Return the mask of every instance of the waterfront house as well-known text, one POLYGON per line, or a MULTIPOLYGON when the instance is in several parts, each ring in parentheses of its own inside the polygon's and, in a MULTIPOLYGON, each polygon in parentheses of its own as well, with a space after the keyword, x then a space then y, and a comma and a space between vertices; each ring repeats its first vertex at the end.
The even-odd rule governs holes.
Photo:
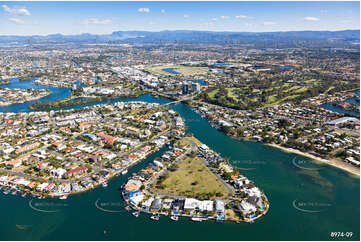
POLYGON ((150 208, 154 200, 154 198, 152 197, 142 203, 142 209, 145 211, 150 211, 150 208))
POLYGON ((130 194, 127 195, 131 204, 135 206, 137 206, 144 198, 144 194, 138 191, 138 192, 130 194))
POLYGON ((172 205, 173 199, 164 199, 162 204, 162 208, 166 210, 170 210, 172 205))
POLYGON ((156 197, 152 203, 151 208, 151 209, 156 210, 160 210, 162 206, 162 199, 161 199, 158 197, 156 197))
POLYGON ((250 196, 246 201, 250 204, 251 204, 256 207, 261 207, 262 203, 262 199, 260 197, 256 196, 250 196))
POLYGON ((255 206, 243 200, 239 205, 239 210, 241 210, 244 215, 245 215, 256 212, 256 210, 257 210, 255 206))
POLYGON ((213 201, 208 200, 202 201, 196 200, 198 199, 190 198, 186 198, 185 201, 184 206, 184 210, 193 211, 197 210, 201 211, 205 211, 209 212, 213 211, 213 201))
POLYGON ((216 210, 217 218, 218 216, 221 220, 223 216, 223 220, 224 219, 225 209, 225 205, 223 201, 221 200, 216 200, 216 210))

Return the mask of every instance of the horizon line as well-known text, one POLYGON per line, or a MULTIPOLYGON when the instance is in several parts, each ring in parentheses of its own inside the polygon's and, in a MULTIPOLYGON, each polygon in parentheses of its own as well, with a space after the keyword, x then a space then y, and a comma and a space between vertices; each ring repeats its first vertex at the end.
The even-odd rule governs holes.
POLYGON ((193 30, 181 29, 171 30, 166 29, 162 30, 155 31, 147 30, 117 30, 110 33, 99 34, 86 32, 84 33, 72 34, 54 33, 42 34, 22 35, 4 34, 0 34, 0 36, 9 36, 24 37, 39 36, 46 37, 44 36, 55 35, 62 35, 66 36, 77 35, 82 35, 86 34, 95 35, 110 35, 114 33, 115 32, 146 32, 153 33, 169 31, 169 32, 176 31, 183 31, 204 32, 225 33, 276 33, 297 32, 331 32, 352 31, 360 31, 360 29, 351 29, 329 30, 306 30, 308 29, 302 30, 294 30, 272 31, 223 31, 201 30, 193 30))

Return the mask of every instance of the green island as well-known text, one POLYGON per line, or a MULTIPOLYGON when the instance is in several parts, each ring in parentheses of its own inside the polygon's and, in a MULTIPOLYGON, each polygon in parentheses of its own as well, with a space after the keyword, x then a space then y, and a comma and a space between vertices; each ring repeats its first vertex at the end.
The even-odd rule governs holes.
POLYGON ((10 80, 8 79, 0 79, 0 85, 7 84, 11 83, 10 82, 10 80))
POLYGON ((40 110, 54 108, 61 108, 73 106, 75 105, 91 103, 99 101, 110 100, 121 98, 139 97, 139 96, 144 94, 147 92, 140 90, 138 90, 132 94, 122 95, 118 95, 96 96, 88 97, 82 96, 78 96, 72 95, 68 97, 54 101, 42 102, 39 101, 29 105, 29 109, 32 110, 40 110))

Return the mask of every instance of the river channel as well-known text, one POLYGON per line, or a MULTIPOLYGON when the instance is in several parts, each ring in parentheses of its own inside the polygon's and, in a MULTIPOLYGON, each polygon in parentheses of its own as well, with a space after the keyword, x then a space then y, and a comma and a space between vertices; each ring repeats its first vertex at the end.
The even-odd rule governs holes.
MULTIPOLYGON (((233 164, 239 167, 244 175, 255 182, 256 186, 264 190, 270 202, 270 209, 268 213, 253 224, 225 222, 221 223, 210 221, 198 223, 182 217, 176 223, 163 215, 159 221, 150 220, 149 215, 143 214, 136 218, 126 211, 119 191, 120 187, 132 173, 139 170, 164 152, 164 148, 153 154, 130 169, 127 175, 116 177, 109 181, 107 188, 99 187, 87 192, 71 196, 67 200, 49 199, 39 200, 25 197, 0 194, 0 240, 331 240, 331 232, 353 232, 352 237, 339 237, 338 240, 360 240, 360 188, 359 179, 339 169, 323 164, 314 163, 309 159, 258 143, 234 140, 214 128, 202 117, 188 106, 179 103, 171 106, 176 111, 185 119, 187 131, 223 156, 229 158, 233 164), (39 209, 52 212, 41 212, 32 208, 39 209)), ((47 88, 52 91, 51 95, 44 97, 41 101, 56 100, 70 95, 70 89, 34 85, 31 81, 20 82, 13 79, 10 84, 0 86, 12 88, 47 88)), ((139 100, 147 102, 166 103, 170 101, 146 94, 136 98, 125 98, 79 105, 67 108, 76 108, 110 102, 139 100)), ((0 112, 28 112, 30 102, 1 107, 0 112)))

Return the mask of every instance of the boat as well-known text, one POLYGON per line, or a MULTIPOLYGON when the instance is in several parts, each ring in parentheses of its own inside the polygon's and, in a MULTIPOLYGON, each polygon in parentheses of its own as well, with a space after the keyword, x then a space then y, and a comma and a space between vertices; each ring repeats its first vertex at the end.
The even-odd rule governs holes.
POLYGON ((62 196, 58 198, 62 200, 68 199, 67 198, 67 196, 65 195, 62 196))
POLYGON ((206 218, 198 217, 192 217, 191 219, 192 221, 201 222, 207 220, 206 218))
POLYGON ((138 217, 140 213, 139 211, 135 211, 137 212, 133 212, 132 214, 134 217, 138 217))
POLYGON ((123 175, 127 174, 128 170, 124 170, 120 173, 123 175))
POLYGON ((109 185, 105 182, 103 182, 102 185, 103 187, 107 187, 109 185))
POLYGON ((16 195, 17 192, 16 191, 12 191, 11 195, 16 195))
POLYGON ((126 206, 125 208, 128 212, 129 211, 131 210, 130 206, 126 206))
POLYGON ((9 190, 6 190, 3 192, 6 196, 10 191, 9 190))
POLYGON ((173 220, 174 221, 178 221, 179 217, 178 216, 174 216, 174 215, 170 217, 172 221, 173 220))
POLYGON ((159 220, 159 216, 154 214, 150 217, 153 221, 154 220, 158 221, 159 220))

